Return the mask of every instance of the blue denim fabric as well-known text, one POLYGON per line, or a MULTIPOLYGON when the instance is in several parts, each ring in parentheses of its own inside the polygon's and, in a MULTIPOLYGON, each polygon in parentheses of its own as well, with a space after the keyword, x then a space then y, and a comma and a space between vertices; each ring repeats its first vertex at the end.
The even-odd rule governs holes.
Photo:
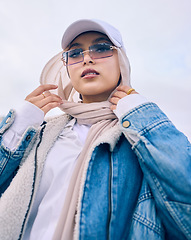
MULTIPOLYGON (((137 240, 148 239, 154 240, 171 239, 176 240, 187 239, 191 239, 191 145, 183 134, 179 132, 160 109, 155 104, 147 103, 135 108, 129 112, 120 119, 120 127, 122 134, 113 151, 110 151, 109 144, 103 143, 95 148, 91 157, 88 168, 81 203, 79 230, 79 239, 84 240, 107 239, 116 240, 120 239, 137 240), (127 140, 130 134, 137 137, 135 142, 132 147, 127 140)), ((6 181, 8 173, 8 180, 10 181, 12 174, 19 165, 21 158, 27 155, 26 150, 30 141, 35 138, 35 129, 29 129, 26 133, 19 146, 15 152, 11 152, 1 145, 0 150, 0 164, 1 168, 0 177, 0 183, 2 184, 6 181), (27 142, 28 133, 32 138, 27 142)), ((0 131, 0 141, 2 141, 2 135, 12 120, 6 122, 7 117, 2 123, 0 131)))
POLYGON ((164 113, 154 104, 150 103, 151 104, 145 104, 140 107, 133 110, 126 116, 121 121, 130 121, 131 125, 126 131, 130 131, 135 130, 140 137, 140 139, 133 148, 137 156, 145 177, 152 191, 159 215, 167 230, 168 239, 184 239, 183 232, 187 239, 191 239, 191 158, 191 145, 183 134, 177 130, 173 124, 168 119, 164 113), (137 118, 141 116, 141 121, 137 118))
POLYGON ((130 229, 130 222, 132 221, 132 217, 140 190, 142 179, 142 173, 135 155, 131 150, 131 146, 126 140, 124 136, 122 135, 113 152, 109 152, 109 144, 103 144, 96 148, 92 156, 89 166, 86 179, 82 201, 82 206, 80 224, 80 239, 114 239, 116 240, 127 239, 130 229))
POLYGON ((27 132, 24 135, 22 140, 15 151, 12 151, 5 147, 2 143, 2 136, 5 131, 10 127, 14 120, 14 112, 10 111, 6 117, 3 120, 0 125, 0 195, 2 194, 9 185, 17 170, 21 161, 24 157, 26 150, 34 137, 36 133, 36 130, 32 128, 29 128, 27 132))
POLYGON ((109 147, 105 144, 99 146, 95 149, 90 162, 85 183, 83 195, 81 202, 80 223, 80 234, 79 239, 103 240, 108 239, 139 239, 191 239, 191 155, 191 146, 186 137, 176 129, 166 116, 155 104, 147 103, 134 109, 120 119, 122 132, 128 137, 128 134, 134 134, 138 140, 132 147, 133 153, 127 141, 122 137, 112 153, 109 152, 109 147))

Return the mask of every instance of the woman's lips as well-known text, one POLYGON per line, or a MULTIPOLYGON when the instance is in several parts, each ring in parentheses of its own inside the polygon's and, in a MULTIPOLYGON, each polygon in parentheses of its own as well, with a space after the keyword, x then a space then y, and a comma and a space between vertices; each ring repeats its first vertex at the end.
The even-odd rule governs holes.
POLYGON ((82 78, 92 78, 100 74, 95 70, 93 69, 87 69, 83 71, 81 75, 82 78))

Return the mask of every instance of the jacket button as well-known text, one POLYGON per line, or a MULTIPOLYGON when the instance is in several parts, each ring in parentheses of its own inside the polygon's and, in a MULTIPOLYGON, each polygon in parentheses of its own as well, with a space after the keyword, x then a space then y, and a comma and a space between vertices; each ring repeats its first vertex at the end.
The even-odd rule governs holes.
POLYGON ((122 125, 124 128, 128 128, 130 126, 130 122, 128 121, 124 121, 122 124, 122 125))
POLYGON ((10 117, 9 116, 6 120, 6 124, 10 121, 10 117))
POLYGON ((31 137, 29 134, 26 138, 27 142, 28 141, 32 138, 31 137))

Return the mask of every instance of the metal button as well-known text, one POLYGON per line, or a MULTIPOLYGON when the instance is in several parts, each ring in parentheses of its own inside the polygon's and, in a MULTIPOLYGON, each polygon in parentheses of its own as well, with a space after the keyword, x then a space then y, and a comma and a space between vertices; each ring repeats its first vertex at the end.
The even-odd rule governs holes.
POLYGON ((9 116, 6 120, 6 124, 7 123, 9 122, 11 118, 9 116))
POLYGON ((130 122, 128 121, 124 121, 122 124, 124 128, 128 128, 130 126, 130 122))
POLYGON ((29 134, 26 138, 27 142, 28 141, 32 138, 31 137, 29 134))

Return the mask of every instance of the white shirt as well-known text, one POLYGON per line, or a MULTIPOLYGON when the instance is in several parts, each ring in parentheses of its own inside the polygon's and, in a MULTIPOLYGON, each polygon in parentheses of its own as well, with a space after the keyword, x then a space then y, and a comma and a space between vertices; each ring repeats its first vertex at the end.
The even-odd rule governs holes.
MULTIPOLYGON (((79 154, 83 148, 84 140, 80 139, 78 135, 78 132, 73 130, 74 125, 78 126, 75 119, 72 119, 66 126, 62 132, 59 136, 53 147, 50 151, 47 157, 45 164, 41 182, 37 193, 27 227, 24 237, 24 239, 36 239, 44 240, 51 239, 54 233, 59 216, 63 206, 65 197, 70 179, 77 159, 79 154)), ((90 126, 84 126, 80 130, 84 137, 86 137, 90 126)))
MULTIPOLYGON (((45 164, 41 180, 31 212, 24 236, 23 240, 48 240, 52 239, 59 217, 61 210, 63 206, 69 182, 75 166, 76 160, 82 149, 86 139, 90 126, 78 124, 75 119, 72 119, 66 126, 58 138, 48 155, 45 164)), ((44 119, 44 112, 29 102, 25 101, 22 107, 16 111, 16 117, 14 123, 4 135, 3 138, 3 142, 5 146, 13 150, 16 146, 22 135, 28 126, 40 125, 44 119)), ((125 97, 118 102, 117 108, 114 112, 117 116, 119 118, 134 107, 149 101, 141 95, 133 94, 125 97)), ((131 136, 131 140, 134 141, 134 136, 131 136)))

